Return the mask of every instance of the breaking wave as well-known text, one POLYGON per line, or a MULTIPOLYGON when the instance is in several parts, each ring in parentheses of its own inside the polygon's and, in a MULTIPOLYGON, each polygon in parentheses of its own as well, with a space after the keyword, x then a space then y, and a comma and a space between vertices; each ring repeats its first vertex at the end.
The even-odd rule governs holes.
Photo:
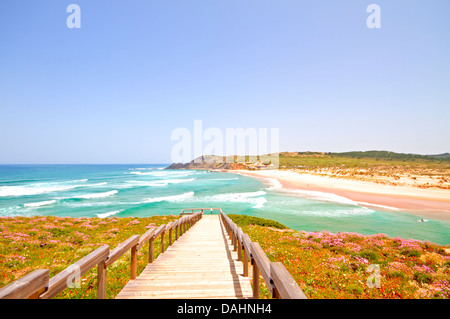
POLYGON ((143 203, 147 203, 158 202, 167 201, 171 202, 178 201, 182 201, 190 198, 194 196, 194 192, 192 191, 178 195, 174 195, 159 197, 149 198, 143 201, 143 203))
POLYGON ((25 203, 24 206, 27 207, 38 207, 50 205, 55 203, 57 201, 55 200, 47 200, 49 201, 44 201, 32 203, 25 203))
POLYGON ((94 193, 83 195, 74 196, 73 198, 86 199, 90 199, 108 197, 117 194, 118 192, 117 190, 113 190, 111 191, 100 193, 94 193))

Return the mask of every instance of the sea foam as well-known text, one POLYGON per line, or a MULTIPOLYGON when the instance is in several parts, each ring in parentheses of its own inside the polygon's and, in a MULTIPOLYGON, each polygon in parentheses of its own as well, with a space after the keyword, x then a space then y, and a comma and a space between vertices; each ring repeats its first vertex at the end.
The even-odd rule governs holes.
POLYGON ((143 201, 145 203, 159 202, 166 201, 172 202, 177 201, 182 201, 190 198, 194 196, 194 192, 192 191, 184 193, 183 194, 166 196, 160 197, 149 198, 143 201))
POLYGON ((121 212, 121 210, 116 210, 118 211, 113 211, 105 213, 95 214, 100 218, 105 218, 110 216, 115 215, 121 212))
POLYGON ((69 184, 69 183, 85 181, 83 180, 78 180, 78 181, 55 183, 39 183, 26 185, 14 186, 0 186, 0 197, 13 196, 24 196, 37 195, 54 192, 60 192, 67 191, 78 188, 89 187, 93 187, 102 186, 107 184, 107 182, 102 182, 94 184, 69 184))
POLYGON ((257 191, 253 192, 231 193, 218 194, 211 196, 206 196, 201 199, 202 201, 225 202, 237 202, 248 203, 253 204, 253 208, 262 208, 267 201, 265 197, 262 197, 267 193, 264 191, 257 191))
POLYGON ((30 186, 4 186, 0 187, 0 197, 5 196, 21 196, 36 195, 53 192, 65 191, 80 187, 83 187, 80 185, 42 185, 40 186, 36 185, 30 186))
POLYGON ((130 181, 125 181, 126 184, 123 186, 124 188, 141 187, 157 187, 166 186, 170 184, 177 184, 182 183, 191 182, 195 180, 195 178, 190 178, 186 179, 169 179, 163 180, 143 181, 138 181, 134 180, 130 181))
POLYGON ((323 217, 348 217, 368 215, 373 213, 374 211, 370 209, 365 207, 356 206, 354 207, 350 207, 338 209, 323 209, 305 210, 300 208, 294 212, 297 215, 305 215, 323 217))
POLYGON ((55 200, 47 200, 49 201, 45 201, 30 203, 25 203, 24 206, 27 207, 39 207, 53 204, 57 201, 55 200))
POLYGON ((305 198, 319 201, 323 201, 336 203, 346 205, 353 205, 357 206, 359 204, 358 203, 348 198, 331 193, 322 192, 318 191, 312 191, 296 189, 287 189, 283 188, 282 190, 283 192, 301 196, 305 198))
POLYGON ((272 186, 267 189, 269 190, 273 190, 282 189, 282 185, 278 179, 274 178, 267 178, 267 179, 271 185, 272 186))
POLYGON ((83 195, 74 196, 74 198, 86 199, 90 199, 108 197, 117 194, 118 192, 117 190, 113 190, 111 191, 99 193, 94 193, 83 195))

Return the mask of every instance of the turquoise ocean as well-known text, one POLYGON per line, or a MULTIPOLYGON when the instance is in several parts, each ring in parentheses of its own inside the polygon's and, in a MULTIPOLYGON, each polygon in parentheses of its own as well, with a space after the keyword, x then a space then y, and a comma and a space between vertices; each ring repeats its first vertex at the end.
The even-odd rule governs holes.
POLYGON ((216 172, 197 170, 167 170, 165 164, 153 164, 149 165, 0 165, 0 216, 29 216, 44 215, 78 217, 141 217, 157 215, 177 215, 184 208, 219 207, 228 214, 242 214, 275 220, 295 230, 316 231, 326 230, 334 233, 341 232, 356 232, 364 234, 384 233, 391 237, 399 237, 410 239, 426 240, 441 244, 450 244, 450 222, 426 218, 427 222, 418 222, 422 217, 393 209, 380 209, 375 206, 362 206, 346 198, 327 193, 306 191, 295 191, 283 189, 278 181, 273 179, 260 180, 234 173, 216 172))

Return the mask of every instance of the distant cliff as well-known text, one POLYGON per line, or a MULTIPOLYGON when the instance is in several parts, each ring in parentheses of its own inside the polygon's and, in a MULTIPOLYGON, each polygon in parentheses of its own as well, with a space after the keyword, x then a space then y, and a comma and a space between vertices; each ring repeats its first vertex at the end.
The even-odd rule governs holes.
POLYGON ((226 158, 221 157, 217 156, 202 156, 202 158, 198 158, 188 163, 174 163, 165 169, 209 169, 226 170, 245 169, 245 164, 235 163, 231 160, 227 161, 226 158))

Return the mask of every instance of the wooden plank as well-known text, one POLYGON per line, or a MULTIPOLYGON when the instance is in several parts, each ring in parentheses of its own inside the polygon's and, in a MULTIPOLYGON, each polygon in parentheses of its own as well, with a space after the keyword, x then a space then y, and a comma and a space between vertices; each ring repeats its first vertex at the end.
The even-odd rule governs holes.
POLYGON ((97 266, 97 299, 106 299, 106 292, 107 272, 107 268, 105 264, 105 262, 100 262, 97 266))
POLYGON ((38 269, 17 280, 6 286, 0 289, 0 299, 25 299, 29 297, 46 286, 49 281, 49 270, 45 269, 38 269))
POLYGON ((155 232, 153 236, 154 240, 155 239, 165 230, 166 225, 164 224, 162 225, 160 225, 155 232))
POLYGON ((278 293, 282 299, 307 299, 306 296, 293 278, 281 262, 272 262, 270 265, 271 273, 271 277, 276 288, 278 293))
POLYGON ((254 264, 252 268, 252 283, 253 295, 253 299, 259 299, 259 270, 256 264, 254 264))
POLYGON ((173 222, 169 222, 166 226, 165 228, 165 232, 168 232, 172 227, 173 226, 173 222))
POLYGON ((130 238, 123 242, 119 244, 116 248, 111 251, 105 263, 106 267, 110 266, 112 264, 116 261, 122 256, 132 247, 137 245, 139 241, 139 237, 138 235, 134 235, 130 237, 130 238))
POLYGON ((149 240, 149 244, 148 259, 148 263, 153 263, 154 247, 154 236, 149 240))
POLYGON ((241 228, 238 228, 237 231, 236 238, 237 236, 238 259, 240 261, 242 261, 242 233, 243 233, 241 228))
POLYGON ((130 259, 131 257, 130 268, 130 279, 132 280, 136 279, 137 271, 137 249, 136 245, 135 245, 131 247, 131 254, 130 259))
POLYGON ((249 258, 252 259, 251 245, 251 241, 247 234, 243 234, 242 238, 244 249, 249 258))
POLYGON ((138 250, 144 246, 146 242, 150 240, 150 239, 154 234, 156 230, 156 227, 152 227, 142 235, 139 239, 138 247, 137 248, 138 250))
POLYGON ((270 274, 270 261, 263 250, 259 244, 259 243, 252 242, 251 244, 251 248, 252 254, 254 261, 266 284, 266 285, 271 293, 272 294, 273 292, 270 274))
POLYGON ((109 245, 103 245, 92 252, 67 268, 49 280, 48 288, 46 292, 42 294, 39 298, 42 299, 49 299, 54 297, 67 287, 67 280, 73 276, 77 273, 81 276, 98 264, 106 259, 109 254, 109 245))
POLYGON ((224 235, 223 228, 218 215, 202 215, 196 212, 191 221, 191 229, 181 237, 152 263, 147 265, 139 277, 135 280, 126 284, 116 298, 203 298, 207 297, 226 298, 249 298, 253 295, 249 279, 242 276, 242 263, 237 261, 237 253, 232 251, 232 247, 229 240, 224 235))

